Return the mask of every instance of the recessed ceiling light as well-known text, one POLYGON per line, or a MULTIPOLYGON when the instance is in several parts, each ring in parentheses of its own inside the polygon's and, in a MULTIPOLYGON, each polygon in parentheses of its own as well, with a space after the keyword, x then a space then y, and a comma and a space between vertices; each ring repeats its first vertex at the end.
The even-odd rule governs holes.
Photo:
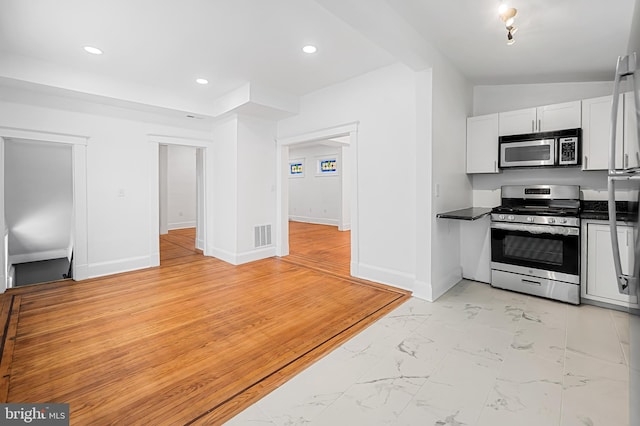
POLYGON ((104 53, 103 52, 101 49, 91 46, 84 46, 84 50, 89 53, 96 55, 100 55, 104 53))
POLYGON ((197 78, 196 81, 198 84, 204 85, 208 84, 208 80, 203 78, 197 78))
POLYGON ((307 45, 302 48, 303 52, 310 54, 316 53, 317 51, 317 50, 316 46, 311 45, 307 45))

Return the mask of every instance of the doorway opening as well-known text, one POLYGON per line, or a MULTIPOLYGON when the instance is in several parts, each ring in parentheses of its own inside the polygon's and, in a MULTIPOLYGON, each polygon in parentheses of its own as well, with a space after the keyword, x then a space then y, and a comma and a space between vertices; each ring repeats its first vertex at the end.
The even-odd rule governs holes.
POLYGON ((4 142, 4 195, 5 248, 7 279, 7 287, 15 287, 64 280, 73 278, 74 226, 74 206, 73 159, 72 146, 68 144, 21 139, 6 138, 4 142))
POLYGON ((159 263, 164 264, 168 262, 177 263, 186 263, 197 260, 203 255, 205 245, 204 230, 204 164, 205 148, 190 145, 176 144, 159 144, 158 148, 159 204, 159 263))
POLYGON ((337 265, 342 265, 340 274, 357 276, 358 254, 357 221, 357 122, 289 138, 278 140, 277 212, 276 239, 277 256, 291 256, 291 260, 303 262, 308 265, 335 270, 337 265), (324 239, 322 244, 308 242, 315 235, 324 239), (314 192, 308 184, 321 188, 314 192), (298 197, 304 193, 303 200, 298 197))
POLYGON ((298 263, 336 273, 343 276, 350 276, 350 217, 342 217, 341 203, 350 203, 350 181, 340 179, 340 174, 349 173, 348 165, 343 162, 341 146, 348 144, 348 135, 337 138, 293 145, 289 149, 289 177, 288 181, 289 199, 289 259, 298 263))

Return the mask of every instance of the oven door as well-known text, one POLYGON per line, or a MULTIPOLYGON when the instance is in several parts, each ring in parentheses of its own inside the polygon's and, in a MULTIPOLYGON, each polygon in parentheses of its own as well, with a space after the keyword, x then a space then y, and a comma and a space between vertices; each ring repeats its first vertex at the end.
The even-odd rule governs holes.
POLYGON ((518 142, 500 142, 500 168, 519 167, 551 166, 555 165, 555 139, 542 139, 538 140, 533 140, 518 142))
POLYGON ((580 232, 578 227, 572 227, 509 223, 493 222, 491 226, 491 249, 492 267, 500 268, 501 266, 514 267, 509 270, 535 276, 579 284, 580 256, 580 232))

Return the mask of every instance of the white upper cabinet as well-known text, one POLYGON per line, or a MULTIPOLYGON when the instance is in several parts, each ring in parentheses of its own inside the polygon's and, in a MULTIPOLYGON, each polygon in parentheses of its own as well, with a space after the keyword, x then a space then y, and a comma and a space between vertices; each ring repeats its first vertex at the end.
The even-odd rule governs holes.
POLYGON ((629 168, 640 167, 640 150, 638 145, 637 124, 633 96, 633 92, 628 92, 624 94, 624 151, 623 168, 629 168))
POLYGON ((563 103, 544 106, 536 108, 538 123, 537 131, 548 131, 568 129, 580 128, 582 123, 581 118, 581 101, 574 101, 563 103))
POLYGON ((534 124, 537 120, 536 115, 536 108, 524 109, 499 113, 499 136, 531 133, 535 132, 534 124))
POLYGON ((467 118, 467 146, 466 173, 498 173, 498 113, 467 118))
POLYGON ((581 126, 581 101, 573 101, 564 103, 550 105, 533 108, 504 112, 499 114, 499 136, 558 130, 580 128, 581 126))
MULTIPOLYGON (((583 157, 582 166, 583 170, 606 170, 610 167, 608 166, 611 125, 611 113, 613 96, 607 96, 582 100, 582 143, 583 157)), ((623 99, 621 96, 619 100, 616 134, 616 168, 621 168, 623 163, 623 99)))

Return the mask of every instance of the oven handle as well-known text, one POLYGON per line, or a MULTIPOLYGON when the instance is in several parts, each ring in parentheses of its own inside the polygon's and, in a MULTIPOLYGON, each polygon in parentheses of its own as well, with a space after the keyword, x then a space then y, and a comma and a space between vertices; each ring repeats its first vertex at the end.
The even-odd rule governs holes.
POLYGON ((527 232, 533 234, 545 234, 571 236, 579 236, 579 228, 575 227, 555 226, 528 224, 493 222, 491 224, 491 228, 512 231, 516 231, 527 232))

